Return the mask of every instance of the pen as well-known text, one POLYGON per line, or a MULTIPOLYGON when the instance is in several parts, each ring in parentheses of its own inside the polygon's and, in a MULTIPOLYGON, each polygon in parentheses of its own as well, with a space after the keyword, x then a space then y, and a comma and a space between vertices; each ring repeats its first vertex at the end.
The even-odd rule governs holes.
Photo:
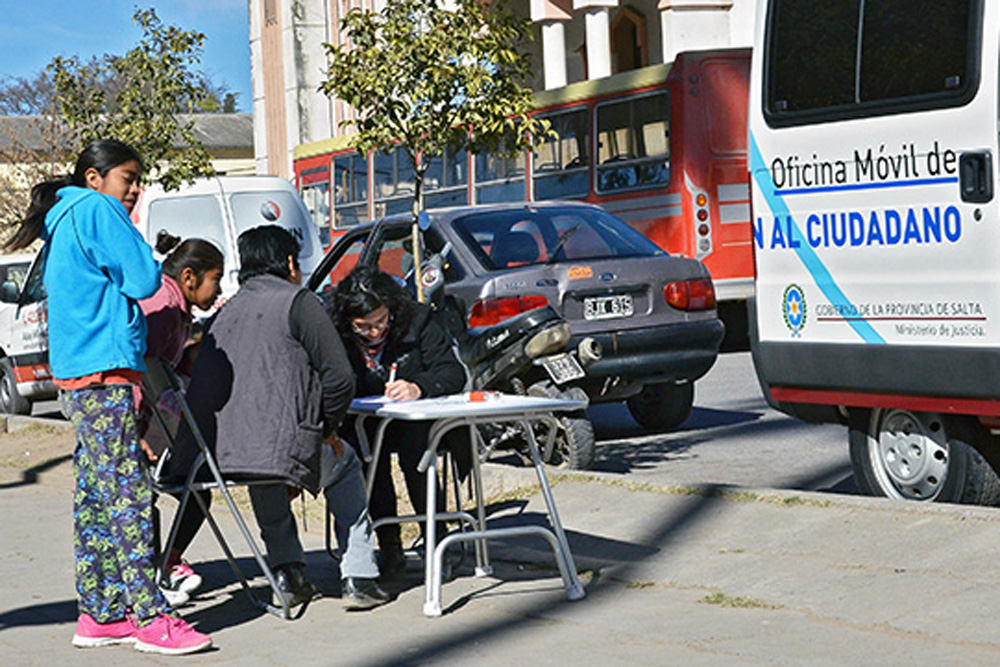
POLYGON ((387 383, 388 384, 393 383, 396 379, 397 367, 397 363, 395 362, 391 365, 387 383))

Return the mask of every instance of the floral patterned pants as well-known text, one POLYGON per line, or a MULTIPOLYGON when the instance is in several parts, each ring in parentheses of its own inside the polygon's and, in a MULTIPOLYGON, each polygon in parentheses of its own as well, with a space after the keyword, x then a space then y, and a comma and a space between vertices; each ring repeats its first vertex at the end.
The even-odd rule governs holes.
POLYGON ((157 585, 154 549, 152 493, 139 446, 136 412, 132 385, 116 384, 62 392, 63 408, 75 426, 76 438, 74 461, 76 484, 74 499, 74 541, 76 560, 76 581, 80 612, 89 614, 99 623, 121 620, 130 608, 139 622, 151 620, 160 612, 171 612, 157 585))

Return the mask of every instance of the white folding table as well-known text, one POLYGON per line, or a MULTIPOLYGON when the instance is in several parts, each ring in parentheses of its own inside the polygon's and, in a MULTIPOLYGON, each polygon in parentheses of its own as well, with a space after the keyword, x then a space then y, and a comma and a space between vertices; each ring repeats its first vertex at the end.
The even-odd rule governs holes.
POLYGON ((553 549, 569 600, 578 600, 585 596, 548 482, 538 444, 531 423, 540 421, 548 423, 546 448, 551 447, 558 428, 555 413, 585 408, 585 401, 488 393, 483 400, 473 400, 485 395, 474 393, 396 403, 384 397, 370 397, 353 400, 350 412, 358 418, 357 433, 364 442, 364 420, 374 417, 380 420, 375 432, 368 478, 369 495, 386 427, 393 421, 431 421, 428 446, 418 468, 426 472, 427 512, 424 517, 412 516, 408 520, 426 520, 425 602, 423 610, 426 616, 441 616, 441 584, 444 553, 450 544, 462 541, 476 541, 477 577, 492 574, 486 543, 489 538, 536 535, 544 538, 553 549), (546 505, 551 528, 539 526, 518 526, 488 529, 486 525, 480 461, 477 445, 479 434, 477 424, 516 423, 522 427, 546 505), (437 510, 437 450, 443 435, 459 427, 469 427, 473 466, 472 471, 476 502, 475 531, 453 532, 437 543, 436 519, 444 517, 437 510))

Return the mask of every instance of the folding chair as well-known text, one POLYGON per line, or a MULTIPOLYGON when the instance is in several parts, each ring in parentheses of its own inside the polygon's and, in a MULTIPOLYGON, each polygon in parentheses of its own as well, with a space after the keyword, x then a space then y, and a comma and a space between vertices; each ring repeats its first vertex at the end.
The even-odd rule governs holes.
POLYGON ((266 484, 287 484, 286 480, 279 478, 228 479, 222 475, 215 459, 202 434, 184 397, 181 383, 170 365, 157 358, 149 358, 143 384, 147 399, 157 424, 165 436, 167 446, 151 473, 152 485, 155 493, 179 496, 179 503, 163 553, 160 576, 165 577, 166 558, 175 543, 181 519, 189 502, 194 498, 208 522, 234 573, 253 604, 258 608, 288 620, 300 618, 309 603, 305 602, 293 617, 289 603, 289 596, 279 589, 276 578, 232 497, 230 488, 266 484), (270 587, 271 591, 281 604, 276 605, 264 600, 253 592, 218 524, 198 492, 217 490, 222 496, 270 587), (175 443, 178 430, 169 414, 165 414, 159 400, 166 390, 172 390, 181 413, 180 417, 188 426, 198 449, 197 457, 183 481, 164 477, 166 462, 175 443))

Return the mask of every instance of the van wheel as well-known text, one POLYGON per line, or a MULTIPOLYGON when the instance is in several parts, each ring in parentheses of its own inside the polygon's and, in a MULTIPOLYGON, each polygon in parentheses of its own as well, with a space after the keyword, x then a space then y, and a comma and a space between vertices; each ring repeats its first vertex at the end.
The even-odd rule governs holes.
POLYGON ((633 418, 643 427, 650 430, 668 430, 681 425, 688 417, 692 411, 694 396, 694 383, 688 382, 683 384, 661 383, 646 385, 639 393, 628 398, 626 404, 633 418))
POLYGON ((993 468, 971 444, 968 430, 936 413, 925 413, 894 409, 877 409, 852 416, 849 435, 851 462, 859 489, 865 494, 907 500, 930 502, 946 502, 994 506, 1000 504, 1000 477, 993 468))
POLYGON ((31 402, 18 393, 12 365, 9 358, 0 359, 0 409, 5 414, 11 414, 26 415, 31 413, 31 402))

